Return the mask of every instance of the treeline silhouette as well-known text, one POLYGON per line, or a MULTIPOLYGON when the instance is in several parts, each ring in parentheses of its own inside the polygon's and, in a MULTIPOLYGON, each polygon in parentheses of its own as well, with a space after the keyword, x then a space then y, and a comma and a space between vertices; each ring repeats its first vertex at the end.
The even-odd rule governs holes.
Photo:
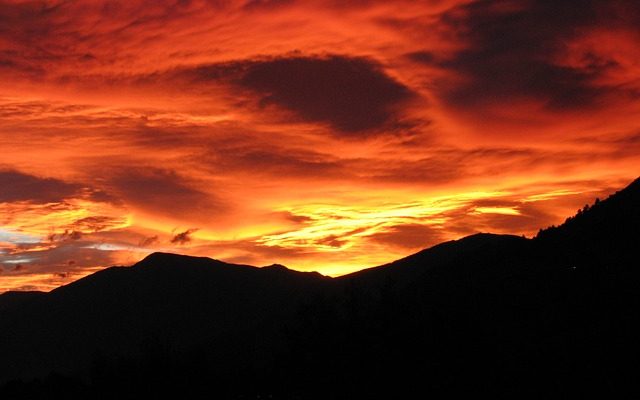
POLYGON ((292 271, 278 265, 262 269, 225 264, 214 260, 155 253, 132 268, 113 268, 26 302, 22 299, 19 306, 4 306, 0 295, 0 350, 5 356, 0 365, 0 377, 5 377, 0 398, 143 398, 165 395, 193 398, 268 398, 305 399, 414 397, 485 394, 570 396, 637 392, 640 291, 637 250, 640 243, 640 179, 627 188, 583 210, 560 226, 542 230, 534 240, 516 236, 480 234, 439 245, 387 265, 334 279, 292 271))

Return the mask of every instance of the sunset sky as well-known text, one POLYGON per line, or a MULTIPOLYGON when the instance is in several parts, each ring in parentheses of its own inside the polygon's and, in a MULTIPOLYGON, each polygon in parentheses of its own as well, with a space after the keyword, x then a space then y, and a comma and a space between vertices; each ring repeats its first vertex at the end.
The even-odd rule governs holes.
POLYGON ((532 237, 539 228, 560 223, 583 205, 618 190, 640 174, 640 6, 638 0, 530 1, 383 0, 315 0, 0 1, 0 290, 49 290, 107 266, 132 264, 153 251, 169 251, 255 265, 284 264, 291 268, 337 275, 388 262, 438 243, 478 232, 510 233, 532 237))

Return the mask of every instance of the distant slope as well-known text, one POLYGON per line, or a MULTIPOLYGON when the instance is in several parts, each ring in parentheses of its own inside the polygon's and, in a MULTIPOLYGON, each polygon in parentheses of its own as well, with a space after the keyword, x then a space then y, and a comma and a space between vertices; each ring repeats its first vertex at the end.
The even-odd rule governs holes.
POLYGON ((536 239, 540 246, 553 253, 564 256, 566 262, 577 262, 590 265, 626 265, 632 262, 638 262, 637 251, 640 247, 640 179, 637 179, 626 188, 614 194, 604 201, 600 201, 579 211, 577 215, 569 218, 560 226, 541 230, 536 239))
MULTIPOLYGON (((76 373, 75 369, 87 367, 94 353, 121 355, 135 354, 150 341, 185 347, 207 342, 230 332, 242 332, 258 329, 272 341, 275 334, 272 324, 292 314, 300 297, 313 292, 315 286, 328 279, 316 273, 303 273, 280 267, 259 268, 243 265, 229 264, 210 259, 159 253, 154 253, 132 267, 111 267, 25 302, 15 302, 14 307, 5 309, 0 320, 0 353, 5 354, 5 362, 0 365, 0 377, 13 377, 41 375, 52 369, 67 373, 76 373)), ((5 294, 10 297, 20 297, 15 294, 5 294)))
POLYGON ((438 273, 442 268, 448 268, 453 265, 460 265, 471 260, 495 259, 497 256, 506 259, 528 246, 528 241, 522 237, 510 235, 497 235, 484 233, 470 236, 457 240, 446 242, 404 258, 385 265, 364 270, 340 277, 339 280, 355 280, 370 284, 380 283, 390 279, 400 285, 405 286, 426 275, 438 273))
POLYGON ((640 247, 640 178, 604 201, 597 201, 594 205, 585 207, 559 227, 543 228, 533 241, 519 236, 507 235, 479 234, 440 244, 389 264, 360 271, 344 276, 338 279, 380 283, 391 280, 401 285, 412 282, 421 277, 427 278, 444 270, 451 272, 476 266, 466 272, 476 274, 475 280, 495 280, 501 276, 525 273, 540 272, 552 270, 571 268, 579 264, 583 267, 602 265, 627 267, 638 261, 637 251, 640 247), (486 263, 492 264, 487 269, 486 263))

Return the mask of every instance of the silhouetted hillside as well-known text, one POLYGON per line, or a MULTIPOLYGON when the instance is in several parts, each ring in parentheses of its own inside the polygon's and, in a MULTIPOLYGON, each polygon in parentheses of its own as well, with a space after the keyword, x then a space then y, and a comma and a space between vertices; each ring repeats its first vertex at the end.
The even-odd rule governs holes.
POLYGON ((212 259, 154 253, 132 267, 112 267, 46 294, 24 295, 25 300, 5 301, 23 295, 0 295, 0 379, 10 381, 0 393, 6 397, 47 398, 53 393, 79 397, 126 398, 156 393, 223 398, 387 398, 403 394, 426 395, 498 393, 505 395, 581 395, 636 390, 640 300, 640 276, 636 252, 640 241, 640 180, 609 198, 584 209, 561 226, 544 230, 534 239, 505 235, 479 234, 441 244, 389 264, 333 279, 314 273, 298 273, 278 264, 261 268, 223 263, 212 259))
POLYGON ((637 262, 637 250, 640 243, 640 179, 637 179, 626 188, 613 195, 605 201, 597 201, 592 205, 587 205, 574 216, 567 219, 563 225, 546 229, 540 231, 536 239, 544 247, 551 247, 554 253, 560 253, 567 257, 565 261, 569 263, 574 262, 590 264, 626 265, 633 262, 637 262))
POLYGON ((39 297, 45 295, 45 292, 33 291, 11 291, 0 294, 0 312, 5 309, 15 307, 39 297))
POLYGON ((0 346, 3 354, 8 355, 0 366, 0 377, 26 377, 44 375, 51 370, 72 375, 87 369, 96 354, 114 357, 138 356, 148 346, 168 346, 178 352, 196 345, 204 345, 213 340, 236 340, 244 334, 248 351, 260 352, 262 346, 270 346, 276 340, 281 319, 293 315, 299 297, 313 292, 318 283, 328 279, 316 273, 303 273, 276 267, 261 268, 229 264, 209 259, 154 253, 132 267, 111 267, 26 302, 14 304, 20 306, 4 310, 1 324, 3 340, 0 346))

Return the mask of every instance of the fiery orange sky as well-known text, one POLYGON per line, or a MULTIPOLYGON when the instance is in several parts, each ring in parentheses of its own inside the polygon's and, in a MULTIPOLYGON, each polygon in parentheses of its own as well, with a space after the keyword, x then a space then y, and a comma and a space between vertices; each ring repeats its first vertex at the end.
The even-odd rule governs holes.
POLYGON ((325 0, 0 1, 0 290, 50 289, 107 266, 133 263, 152 251, 170 251, 256 265, 283 263, 291 268, 337 275, 388 262, 439 242, 481 232, 534 235, 539 228, 559 223, 596 197, 604 197, 634 179, 640 169, 640 5, 636 0, 535 1, 377 0, 337 1, 325 0))

